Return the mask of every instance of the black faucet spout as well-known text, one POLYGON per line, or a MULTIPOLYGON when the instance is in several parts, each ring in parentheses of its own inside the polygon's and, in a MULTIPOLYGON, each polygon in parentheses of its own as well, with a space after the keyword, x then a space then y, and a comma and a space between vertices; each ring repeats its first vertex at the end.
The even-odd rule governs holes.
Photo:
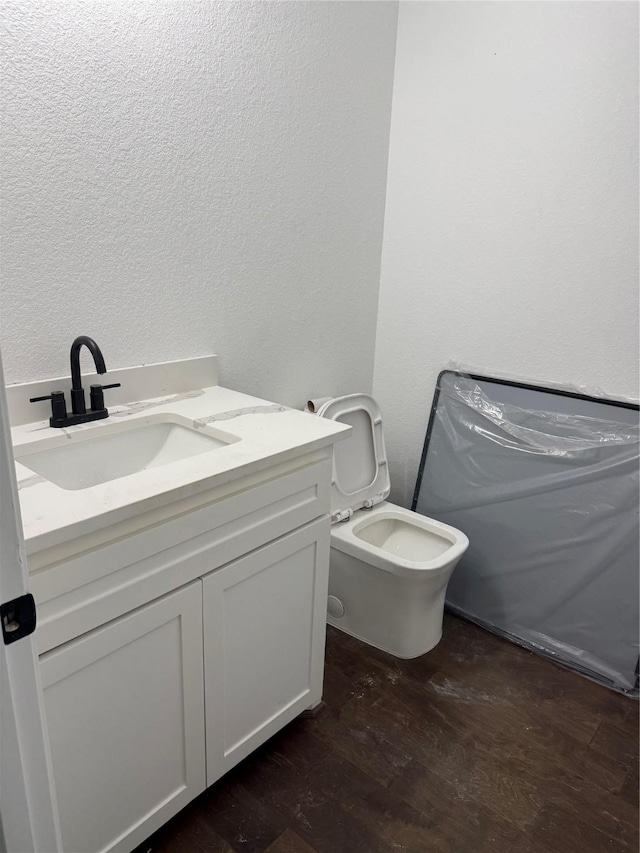
POLYGON ((80 365, 80 353, 83 346, 88 348, 93 358, 98 375, 106 373, 106 367, 102 353, 96 342, 91 338, 87 336, 79 336, 73 341, 70 354, 72 386, 71 394, 72 410, 74 414, 81 415, 86 413, 86 408, 84 392, 82 384, 80 365))
POLYGON ((70 354, 72 385, 73 390, 81 390, 80 352, 82 347, 86 346, 91 353, 95 364, 97 373, 102 374, 106 373, 106 367, 102 353, 96 342, 91 338, 87 336, 79 336, 73 341, 70 354))

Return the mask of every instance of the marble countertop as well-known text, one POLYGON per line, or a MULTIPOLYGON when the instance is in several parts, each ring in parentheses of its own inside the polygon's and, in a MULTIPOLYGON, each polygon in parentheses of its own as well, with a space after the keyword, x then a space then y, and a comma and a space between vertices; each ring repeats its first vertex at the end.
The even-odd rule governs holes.
POLYGON ((60 488, 28 468, 28 456, 23 457, 25 464, 15 462, 23 525, 28 554, 34 553, 174 501, 197 494, 329 445, 349 434, 351 427, 217 386, 111 407, 109 419, 63 429, 52 429, 45 420, 12 428, 12 439, 16 454, 31 452, 37 442, 62 435, 72 438, 75 433, 101 429, 109 423, 143 421, 151 416, 176 415, 189 420, 196 429, 210 426, 233 434, 238 440, 221 448, 86 488, 74 490, 60 488))

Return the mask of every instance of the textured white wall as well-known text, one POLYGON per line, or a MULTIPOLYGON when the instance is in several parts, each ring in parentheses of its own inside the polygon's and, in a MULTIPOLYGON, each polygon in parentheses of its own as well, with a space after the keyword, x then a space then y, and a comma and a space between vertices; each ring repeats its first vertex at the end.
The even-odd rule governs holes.
POLYGON ((65 374, 70 343, 77 334, 90 334, 101 345, 109 368, 218 352, 222 383, 292 405, 301 404, 308 395, 371 389, 397 12, 397 3, 161 2, 10 1, 2 5, 4 242, 1 288, 1 334, 7 383, 65 374))
POLYGON ((437 374, 451 359, 494 372, 516 374, 533 380, 576 384, 618 395, 638 395, 638 6, 634 3, 557 3, 400 3, 374 383, 374 393, 384 412, 394 500, 407 504, 411 497, 437 374))

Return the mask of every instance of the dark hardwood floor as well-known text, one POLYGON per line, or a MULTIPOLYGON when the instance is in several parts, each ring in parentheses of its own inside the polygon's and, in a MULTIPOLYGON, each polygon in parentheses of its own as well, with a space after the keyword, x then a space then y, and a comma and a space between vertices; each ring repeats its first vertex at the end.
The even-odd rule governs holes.
POLYGON ((332 629, 328 631, 324 711, 314 719, 299 718, 192 803, 135 851, 141 853, 429 853, 594 853, 638 850, 638 703, 584 679, 460 619, 447 615, 442 643, 428 655, 412 661, 400 661, 332 629))

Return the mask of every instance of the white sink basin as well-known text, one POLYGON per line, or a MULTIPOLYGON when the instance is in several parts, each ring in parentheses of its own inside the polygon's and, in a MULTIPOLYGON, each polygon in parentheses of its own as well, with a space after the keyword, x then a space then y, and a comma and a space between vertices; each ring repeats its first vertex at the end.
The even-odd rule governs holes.
POLYGON ((211 427, 193 428, 193 421, 174 415, 156 415, 126 423, 112 423, 69 432, 16 448, 15 457, 19 463, 63 489, 80 490, 225 447, 240 440, 237 436, 211 427))

